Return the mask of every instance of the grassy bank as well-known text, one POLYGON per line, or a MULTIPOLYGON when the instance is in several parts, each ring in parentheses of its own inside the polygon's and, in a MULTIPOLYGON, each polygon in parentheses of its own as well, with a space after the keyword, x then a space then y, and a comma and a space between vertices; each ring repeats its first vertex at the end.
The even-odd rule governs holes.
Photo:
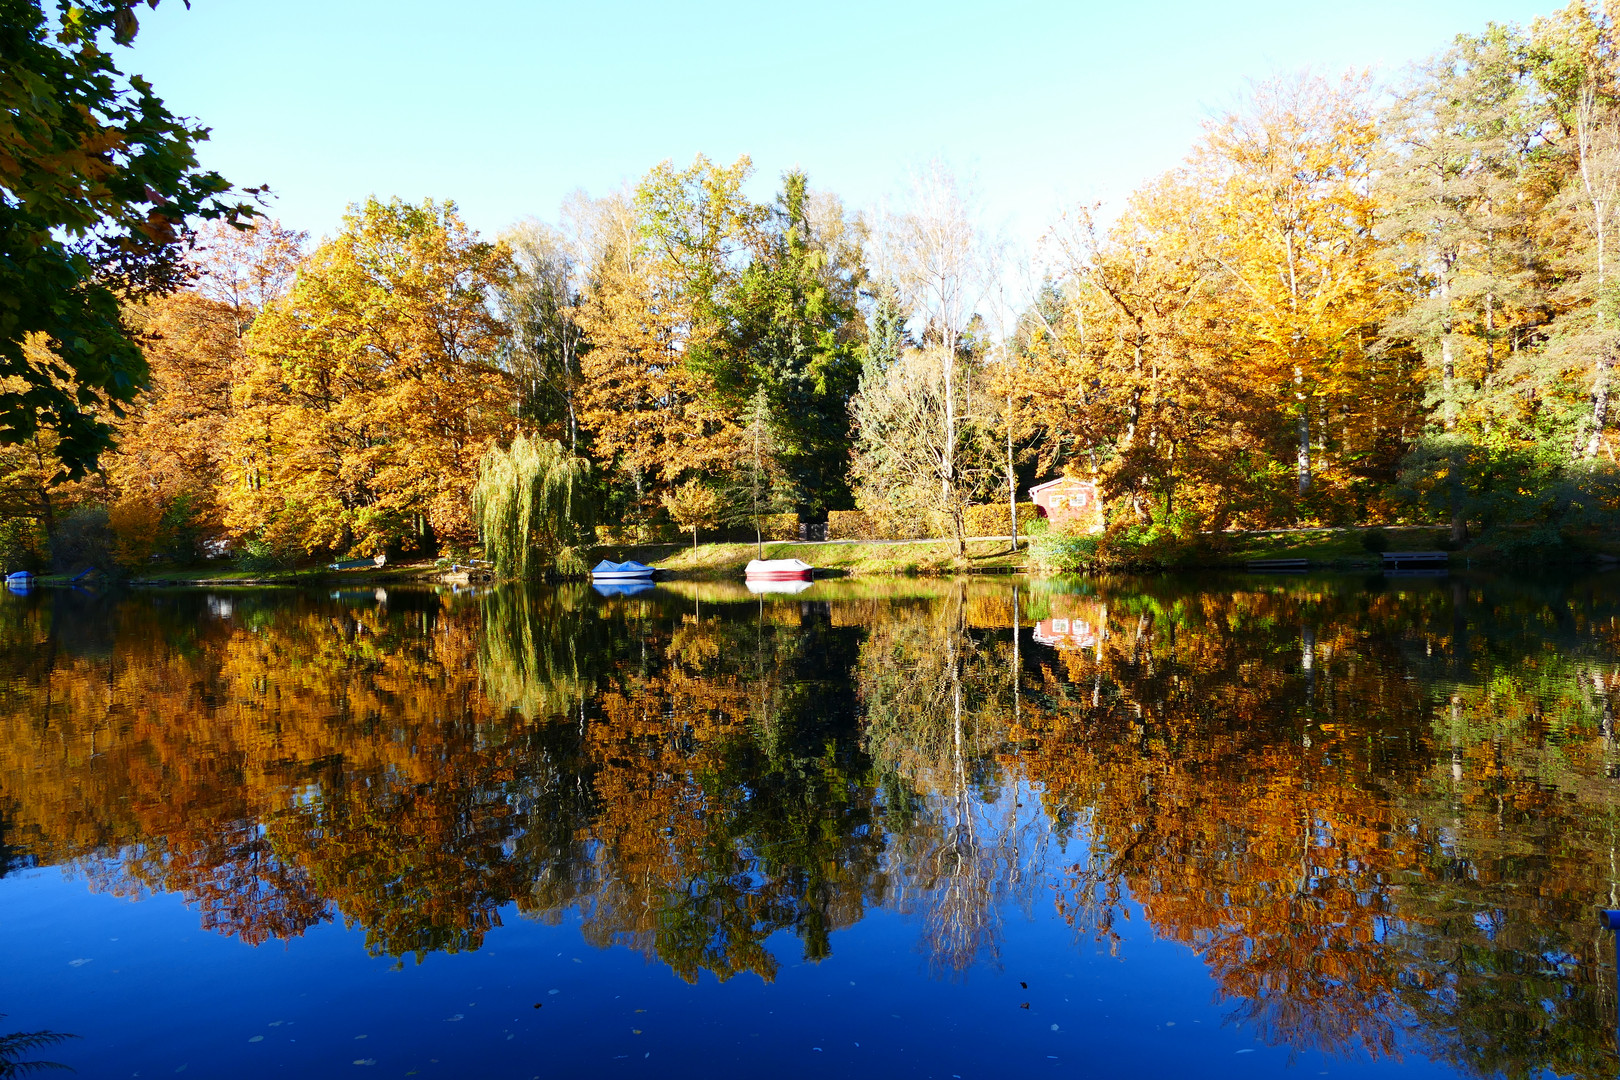
MULTIPOLYGON (((765 543, 763 553, 765 559, 803 559, 827 576, 921 575, 1031 570, 1026 538, 1014 553, 1005 538, 970 540, 966 557, 957 556, 954 540, 790 542, 765 543)), ((1304 559, 1316 570, 1377 571, 1381 557, 1366 546, 1367 527, 1260 531, 1209 535, 1200 544, 1179 547, 1167 561, 1145 568, 1166 570, 1241 569, 1253 560, 1304 559)), ((147 571, 124 580, 134 585, 218 585, 355 586, 439 582, 446 572, 428 559, 375 568, 334 572, 324 565, 271 571, 234 569, 227 563, 147 571)), ((658 566, 670 579, 697 581, 741 581, 747 563, 761 554, 754 544, 723 543, 692 546, 679 544, 603 546, 590 552, 589 562, 634 560, 658 566)), ((1611 565, 1620 558, 1620 539, 1594 536, 1570 540, 1537 564, 1580 563, 1611 565)), ((1447 532, 1440 528, 1381 528, 1390 551, 1437 551, 1446 547, 1447 532)), ((1489 543, 1472 545, 1451 555, 1453 565, 1487 566, 1502 563, 1501 552, 1489 543)), ((68 583, 66 574, 39 577, 43 585, 68 583)))
MULTIPOLYGON (((1211 546, 1210 561, 1240 565, 1253 560, 1305 558, 1314 565, 1355 567, 1363 564, 1374 567, 1381 563, 1380 555, 1367 549, 1364 543, 1369 528, 1323 528, 1319 529, 1283 530, 1223 534, 1211 546)), ((1441 551, 1447 539, 1446 530, 1435 528, 1386 527, 1377 530, 1387 537, 1389 551, 1441 551)))
MULTIPOLYGON (((228 564, 146 571, 123 580, 128 584, 150 586, 173 585, 369 585, 431 581, 440 577, 445 572, 436 568, 433 561, 422 560, 379 567, 335 572, 326 565, 278 570, 242 570, 233 568, 228 564)), ((44 584, 58 583, 56 578, 44 577, 37 579, 44 584)))
MULTIPOLYGON (((1005 538, 969 541, 967 557, 957 556, 955 540, 927 540, 896 542, 837 541, 817 543, 798 542, 766 543, 763 547, 764 559, 800 559, 822 570, 855 575, 882 574, 943 574, 1024 569, 1026 554, 1022 547, 1014 554, 1005 538)), ((628 546, 599 549, 595 556, 615 561, 633 560, 655 565, 682 579, 705 580, 742 577, 748 561, 762 556, 755 544, 709 544, 697 546, 667 545, 628 546)))

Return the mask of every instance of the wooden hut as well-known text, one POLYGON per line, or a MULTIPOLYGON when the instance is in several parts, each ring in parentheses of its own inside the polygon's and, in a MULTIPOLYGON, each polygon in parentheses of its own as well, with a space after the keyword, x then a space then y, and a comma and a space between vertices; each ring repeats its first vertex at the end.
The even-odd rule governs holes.
POLYGON ((1100 532, 1104 529, 1102 506, 1096 482, 1066 476, 1029 488, 1029 495, 1043 517, 1047 518, 1053 528, 1065 528, 1071 531, 1100 532))

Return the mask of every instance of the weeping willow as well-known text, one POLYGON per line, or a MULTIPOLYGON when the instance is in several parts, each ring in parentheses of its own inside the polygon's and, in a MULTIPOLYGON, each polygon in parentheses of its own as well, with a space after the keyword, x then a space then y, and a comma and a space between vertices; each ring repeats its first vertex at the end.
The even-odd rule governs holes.
POLYGON ((501 576, 531 577, 552 574, 567 576, 585 573, 590 531, 589 463, 565 452, 558 442, 516 437, 508 449, 493 448, 484 456, 472 495, 473 515, 487 555, 501 576))

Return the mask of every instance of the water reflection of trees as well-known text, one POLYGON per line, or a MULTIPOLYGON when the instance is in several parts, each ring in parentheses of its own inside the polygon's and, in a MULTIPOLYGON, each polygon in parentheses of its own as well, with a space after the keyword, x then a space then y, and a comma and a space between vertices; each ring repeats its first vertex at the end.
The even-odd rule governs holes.
POLYGON ((0 606, 0 813, 4 864, 71 863, 101 889, 181 892, 209 927, 258 943, 340 917, 387 955, 476 948, 506 912, 550 920, 577 915, 590 941, 640 950, 686 978, 777 970, 767 938, 787 930, 813 960, 873 904, 914 912, 931 968, 942 975, 995 961, 1007 911, 1045 906, 1112 945, 1128 910, 1200 954, 1235 1015, 1268 1041, 1300 1049, 1436 1056, 1469 1073, 1612 1075, 1613 974, 1590 908, 1616 899, 1616 600, 1598 588, 1468 583, 1248 582, 1209 587, 1156 583, 887 582, 878 598, 847 587, 833 600, 762 600, 693 589, 606 600, 585 591, 499 592, 477 600, 397 591, 381 596, 161 595, 116 602, 52 593, 0 606))
POLYGON ((982 594, 970 608, 967 583, 956 582, 942 599, 891 605, 870 623, 854 675, 864 705, 864 742, 876 768, 890 781, 890 790, 921 793, 904 828, 895 832, 890 860, 899 905, 922 915, 925 951, 935 972, 955 973, 998 955, 1001 913, 1008 905, 1029 903, 1038 884, 1047 831, 1043 820, 1020 813, 1022 778, 999 769, 993 752, 1007 739, 1009 711, 1017 676, 1012 612, 987 611, 982 594))
POLYGON ((1599 701, 1553 703, 1581 689, 1580 673, 1602 649, 1587 637, 1524 634, 1525 625, 1557 624, 1549 598, 1524 590, 1414 586, 1403 592, 1279 585, 1215 595, 1170 589, 1109 597, 1108 632, 1097 649, 1043 658, 1028 675, 1042 707, 1025 712, 1037 737, 1024 754, 1056 814, 1083 814, 1094 837, 1090 858, 1068 882, 1067 910, 1107 925, 1109 908, 1132 896, 1158 931, 1186 942, 1202 955, 1237 1015, 1270 1041, 1298 1048, 1395 1053, 1403 1038, 1471 1073, 1519 1075, 1539 1065, 1578 1075, 1612 1074, 1612 970, 1591 922, 1592 903, 1607 894, 1613 794, 1576 796, 1577 778, 1604 775, 1570 760, 1601 746, 1599 701), (1531 697, 1557 709, 1562 722, 1562 793, 1547 786, 1548 731, 1522 710, 1531 697), (1477 742, 1455 730, 1459 715, 1472 720, 1477 742), (1517 638, 1527 647, 1514 658, 1502 645, 1517 638))

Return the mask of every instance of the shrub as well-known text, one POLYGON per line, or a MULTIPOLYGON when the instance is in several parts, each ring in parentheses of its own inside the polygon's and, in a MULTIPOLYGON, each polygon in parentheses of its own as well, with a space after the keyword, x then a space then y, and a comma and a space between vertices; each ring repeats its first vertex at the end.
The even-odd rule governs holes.
MULTIPOLYGON (((1010 524, 1007 502, 968 506, 964 517, 964 530, 967 536, 1005 536, 1010 534, 1010 524)), ((1020 535, 1033 520, 1046 520, 1038 517, 1038 509, 1034 503, 1018 503, 1018 518, 1020 535)))
POLYGON ((1388 533, 1381 529, 1368 529, 1363 532, 1361 540, 1362 546, 1366 551, 1376 554, 1381 554, 1389 550, 1391 541, 1388 533))
POLYGON ((37 571, 46 568, 49 564, 47 539, 37 521, 31 518, 11 518, 0 521, 0 569, 8 573, 23 570, 37 571))
POLYGON ((829 540, 847 540, 870 541, 908 538, 895 535, 895 530, 889 524, 871 512, 863 510, 829 511, 828 516, 828 529, 827 536, 829 540))
POLYGON ((263 537, 257 536, 245 541, 236 560, 237 568, 252 572, 266 572, 284 569, 292 566, 298 557, 298 550, 288 548, 263 537))
POLYGON ((59 521, 50 540, 52 564, 59 571, 75 571, 91 566, 104 570, 112 568, 115 538, 109 523, 109 515, 106 508, 97 506, 77 509, 59 521))
POLYGON ((760 534, 765 541, 792 541, 798 539, 799 529, 799 521, 796 513, 780 513, 762 516, 760 522, 760 534))
POLYGON ((1076 533, 1060 530, 1049 530, 1043 534, 1032 537, 1029 547, 1029 559, 1034 566, 1040 569, 1062 572, 1078 572, 1096 567, 1099 562, 1099 554, 1103 544, 1103 535, 1087 533, 1076 533))
POLYGON ((131 569, 146 565, 152 558, 163 533, 163 508, 156 499, 140 495, 132 495, 121 499, 108 510, 108 525, 115 537, 114 556, 121 566, 131 569))
POLYGON ((1138 570, 1161 569, 1185 564, 1199 556, 1207 556, 1200 546, 1198 534, 1181 534, 1152 526, 1133 525, 1103 533, 1052 530, 1031 538, 1029 550, 1032 564, 1040 569, 1069 572, 1085 570, 1138 570))

